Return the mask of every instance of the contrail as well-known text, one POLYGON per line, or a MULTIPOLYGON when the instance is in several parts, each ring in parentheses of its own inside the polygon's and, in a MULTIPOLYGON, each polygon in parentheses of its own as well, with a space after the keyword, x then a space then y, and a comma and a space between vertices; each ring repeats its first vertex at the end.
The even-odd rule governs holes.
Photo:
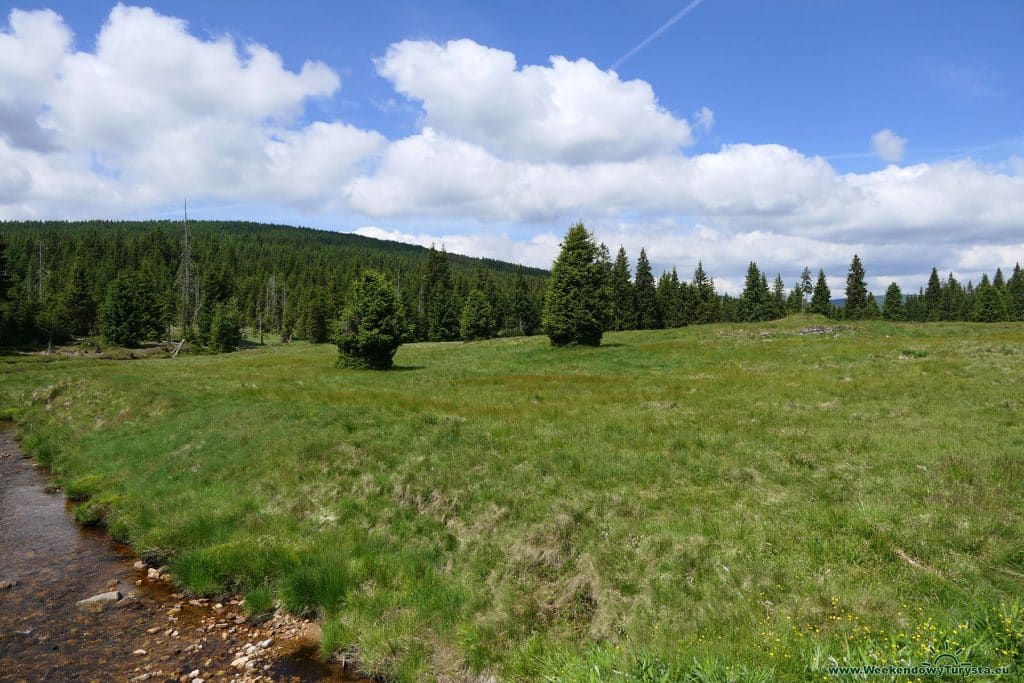
POLYGON ((705 0, 693 0, 688 5, 672 17, 641 42, 613 63, 608 69, 615 70, 627 60, 642 50, 654 41, 675 24, 685 17, 705 0))

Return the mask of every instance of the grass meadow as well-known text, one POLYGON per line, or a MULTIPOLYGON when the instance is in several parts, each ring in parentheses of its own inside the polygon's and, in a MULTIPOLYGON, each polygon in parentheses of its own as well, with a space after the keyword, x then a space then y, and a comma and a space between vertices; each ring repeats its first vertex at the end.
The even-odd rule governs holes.
POLYGON ((830 680, 829 664, 916 664, 948 651, 977 665, 1011 666, 1024 679, 1024 325, 850 323, 824 335, 799 334, 804 325, 831 323, 801 316, 771 323, 606 334, 602 348, 552 349, 544 337, 402 346, 393 372, 336 369, 336 348, 295 342, 222 355, 123 361, 11 357, 0 359, 0 408, 18 420, 26 449, 51 467, 84 522, 100 522, 153 561, 167 562, 183 588, 197 595, 239 591, 255 612, 282 606, 323 618, 323 652, 352 652, 366 671, 402 681, 496 676, 499 680, 776 681, 830 680))

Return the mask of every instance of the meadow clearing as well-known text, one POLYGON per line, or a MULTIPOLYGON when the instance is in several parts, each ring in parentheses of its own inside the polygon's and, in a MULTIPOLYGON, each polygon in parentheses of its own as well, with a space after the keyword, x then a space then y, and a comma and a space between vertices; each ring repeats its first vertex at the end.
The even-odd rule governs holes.
POLYGON ((334 345, 280 344, 227 354, 120 361, 8 355, 0 360, 0 409, 18 421, 26 450, 51 467, 84 522, 101 522, 146 558, 169 564, 177 582, 194 594, 240 591, 253 612, 283 607, 323 618, 323 653, 353 652, 364 670, 402 681, 492 674, 503 680, 828 680, 830 663, 918 663, 946 651, 980 665, 1024 667, 1024 326, 1017 324, 834 322, 800 315, 769 323, 711 325, 659 331, 607 333, 600 348, 551 348, 546 337, 404 345, 387 373, 336 368, 334 345), (827 326, 822 334, 801 334, 810 325, 827 326))

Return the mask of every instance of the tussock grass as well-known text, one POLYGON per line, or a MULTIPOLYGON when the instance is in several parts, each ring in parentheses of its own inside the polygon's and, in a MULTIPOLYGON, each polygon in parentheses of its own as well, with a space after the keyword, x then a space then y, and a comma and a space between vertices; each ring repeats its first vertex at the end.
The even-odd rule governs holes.
POLYGON ((478 673, 513 680, 762 681, 823 679, 830 663, 916 663, 948 648, 977 664, 1024 666, 1024 614, 1017 599, 1024 587, 1024 358, 1021 325, 850 323, 821 335, 800 335, 807 317, 766 323, 607 334, 602 348, 551 349, 543 337, 403 346, 393 372, 377 373, 334 368, 335 348, 296 343, 215 356, 130 361, 7 362, 0 364, 0 411, 17 415, 29 450, 118 535, 147 556, 167 561, 185 588, 197 594, 241 590, 257 612, 278 601, 289 609, 324 618, 323 650, 354 652, 367 670, 406 680, 478 673))

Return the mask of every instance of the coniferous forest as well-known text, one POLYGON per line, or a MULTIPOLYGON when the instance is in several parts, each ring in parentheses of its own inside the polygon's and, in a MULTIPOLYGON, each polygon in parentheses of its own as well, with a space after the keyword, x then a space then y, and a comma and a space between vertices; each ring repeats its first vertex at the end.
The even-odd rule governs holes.
MULTIPOLYGON (((407 330, 404 341, 450 341, 540 333, 548 272, 493 260, 448 254, 444 251, 342 233, 242 222, 191 221, 187 233, 183 222, 7 222, 0 224, 0 345, 50 345, 86 338, 124 346, 185 336, 194 347, 226 352, 241 344, 243 329, 258 340, 266 334, 324 343, 332 338, 331 324, 342 315, 351 282, 366 268, 381 272, 393 286, 402 305, 407 330)), ((1024 275, 1018 263, 1008 278, 999 268, 975 282, 960 283, 951 273, 943 280, 934 267, 927 283, 908 296, 894 281, 881 297, 867 290, 865 266, 856 254, 850 264, 842 306, 834 304, 824 271, 819 270, 814 284, 808 267, 788 289, 780 274, 771 279, 750 261, 741 295, 720 294, 701 262, 687 281, 674 268, 655 278, 646 250, 640 250, 634 270, 622 246, 614 257, 588 234, 603 293, 598 317, 603 330, 662 329, 702 323, 766 321, 805 311, 839 319, 996 322, 1024 320, 1024 275)))
POLYGON ((0 302, 0 339, 4 345, 61 343, 74 338, 99 337, 110 343, 129 346, 145 341, 175 338, 183 331, 197 347, 226 350, 237 344, 237 329, 246 328, 251 335, 276 334, 285 339, 329 340, 331 322, 341 315, 350 283, 364 268, 377 270, 387 275, 402 300, 409 327, 409 341, 459 339, 463 303, 473 289, 483 291, 494 310, 487 336, 536 333, 546 272, 502 262, 447 254, 443 251, 341 233, 239 222, 190 221, 188 247, 182 222, 92 222, 0 223, 0 270, 5 276, 0 302))

